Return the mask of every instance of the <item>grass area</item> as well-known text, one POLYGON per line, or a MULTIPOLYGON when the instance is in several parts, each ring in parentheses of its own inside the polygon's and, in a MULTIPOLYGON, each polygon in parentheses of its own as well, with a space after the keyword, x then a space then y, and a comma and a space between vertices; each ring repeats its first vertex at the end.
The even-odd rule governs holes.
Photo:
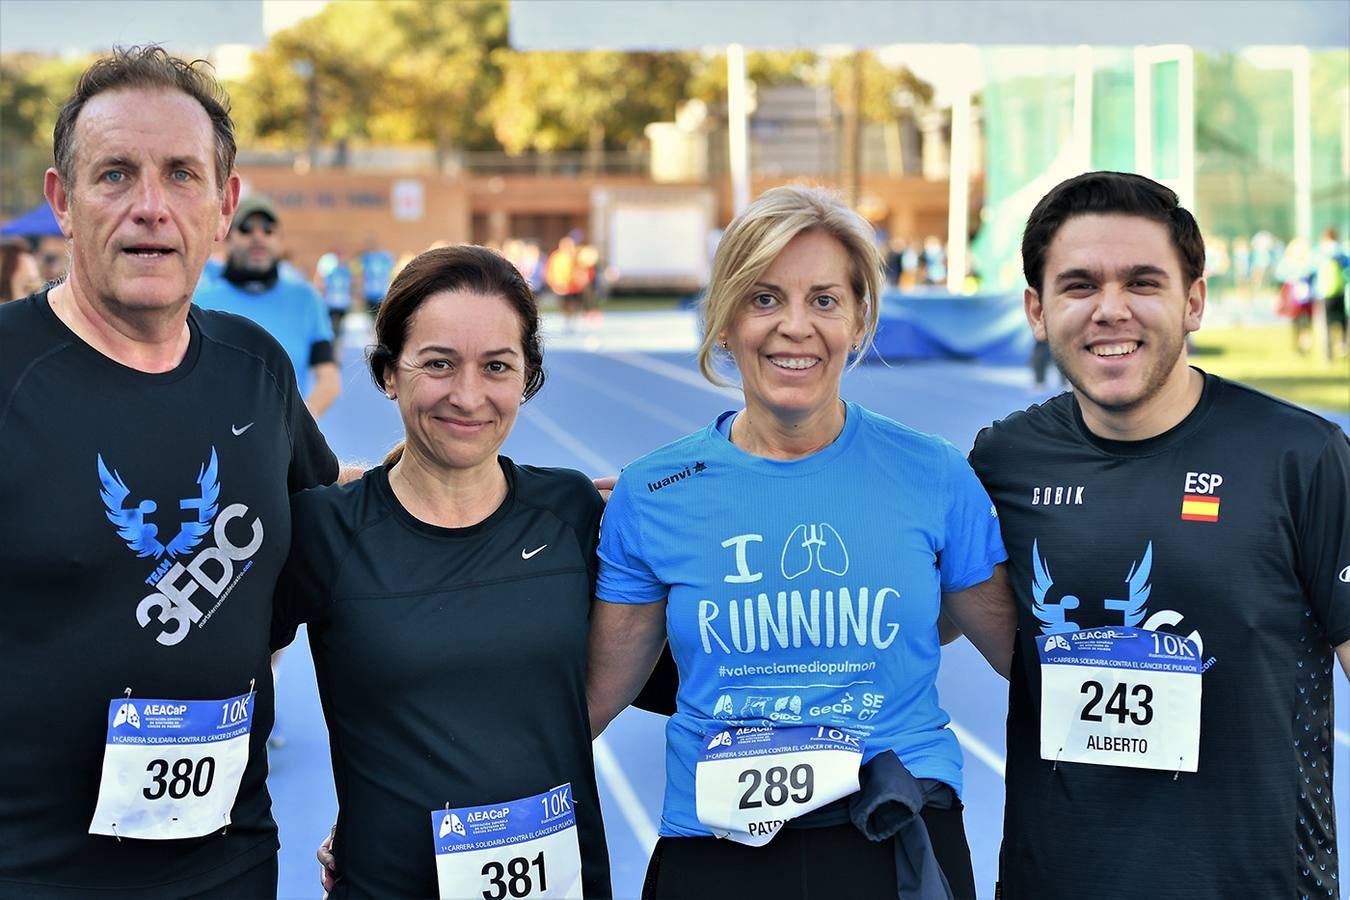
POLYGON ((1314 355, 1303 356, 1294 350, 1291 325, 1283 323, 1276 325, 1235 328, 1204 328, 1193 336, 1192 362, 1206 371, 1248 384, 1258 389, 1301 405, 1326 411, 1350 413, 1350 360, 1344 357, 1325 363, 1314 355))

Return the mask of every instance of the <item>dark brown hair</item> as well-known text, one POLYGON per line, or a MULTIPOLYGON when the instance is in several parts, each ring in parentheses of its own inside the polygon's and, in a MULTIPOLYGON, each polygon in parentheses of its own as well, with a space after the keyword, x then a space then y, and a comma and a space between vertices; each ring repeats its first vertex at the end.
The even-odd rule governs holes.
MULTIPOLYGON (((367 360, 370 372, 378 388, 384 392, 389 371, 401 357, 413 317, 429 297, 442 292, 462 291, 505 299, 519 317, 521 324, 521 342, 525 359, 523 400, 528 401, 542 388, 545 379, 538 307, 531 289, 515 266, 494 251, 477 245, 459 245, 428 250, 411 260, 396 276, 379 308, 375 323, 375 344, 368 349, 367 360)), ((393 465, 401 457, 404 444, 400 441, 386 456, 385 465, 393 465)))
POLYGON ((1048 248, 1058 230, 1068 219, 1081 215, 1122 215, 1142 217, 1167 226, 1171 243, 1178 255, 1186 290, 1203 274, 1205 257, 1203 239, 1194 217, 1180 205, 1176 193, 1160 183, 1136 174, 1106 171, 1083 174, 1060 183, 1041 199, 1029 217, 1022 240, 1022 256, 1024 273, 1028 286, 1041 293, 1048 248))
POLYGON ((54 131, 53 149, 54 165, 63 183, 68 187, 74 184, 74 138, 76 122, 85 104, 96 95, 108 91, 126 89, 156 89, 180 91, 199 102, 210 119, 215 139, 215 172, 217 190, 222 190, 234 164, 236 149, 233 123, 230 117, 228 97, 207 69, 210 64, 203 60, 187 61, 170 55, 159 45, 115 47, 110 55, 100 59, 82 74, 72 95, 59 111, 54 131))
POLYGON ((10 296, 13 280, 18 268, 19 261, 22 255, 30 252, 27 242, 21 239, 5 239, 0 241, 0 303, 8 302, 20 298, 16 296, 10 296))

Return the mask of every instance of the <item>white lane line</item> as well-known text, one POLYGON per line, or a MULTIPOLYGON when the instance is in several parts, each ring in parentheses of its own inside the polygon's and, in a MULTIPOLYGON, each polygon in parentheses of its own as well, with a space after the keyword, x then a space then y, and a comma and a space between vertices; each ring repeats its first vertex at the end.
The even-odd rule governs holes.
POLYGON ((645 856, 650 856, 659 835, 656 828, 625 774, 620 763, 602 735, 593 742, 593 755, 596 768, 618 804, 645 856))
MULTIPOLYGON (((657 841, 658 833, 655 826, 624 772, 623 767, 602 735, 593 742, 593 753, 596 769, 609 788, 629 826, 645 855, 649 856, 657 841)), ((583 444, 549 417, 537 411, 532 411, 531 419, 552 438, 597 472, 605 474, 618 472, 618 467, 583 444)))
POLYGON ((951 721, 949 727, 957 737, 963 749, 993 770, 1003 779, 1005 773, 1005 761, 1003 756, 954 721, 951 721))
POLYGON ((566 374, 567 379, 584 385, 594 392, 601 394, 627 406, 648 417, 670 428, 679 436, 698 430, 707 423, 692 421, 679 416, 656 404, 649 402, 623 387, 616 387, 601 379, 591 377, 579 369, 573 371, 569 369, 566 374))
POLYGON ((737 387, 719 387, 708 382, 698 372, 640 354, 632 353, 609 353, 606 357, 681 383, 706 390, 721 396, 735 398, 738 402, 743 400, 743 392, 737 387))
POLYGON ((527 408, 524 412, 529 420, 539 426, 551 439, 570 452, 588 468, 593 477, 619 474, 620 467, 597 453, 545 414, 534 409, 527 408))
POLYGON ((1350 734, 1340 729, 1334 729, 1335 742, 1344 746, 1350 747, 1350 734))

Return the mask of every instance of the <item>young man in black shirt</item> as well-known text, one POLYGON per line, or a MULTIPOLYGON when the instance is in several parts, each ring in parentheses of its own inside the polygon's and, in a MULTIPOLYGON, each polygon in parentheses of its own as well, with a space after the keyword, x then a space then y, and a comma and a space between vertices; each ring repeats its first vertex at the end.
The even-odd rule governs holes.
POLYGON ((1331 774, 1333 653, 1350 666, 1350 450, 1344 431, 1308 411, 1188 366, 1185 337, 1199 328, 1206 298, 1201 233, 1172 191, 1140 176, 1098 171, 1071 179, 1052 190, 1033 211, 1023 239, 1027 319, 1075 390, 998 422, 978 435, 970 460, 999 509, 1021 624, 1011 677, 1001 897, 1071 898, 1339 897, 1331 774))
POLYGON ((0 307, 0 601, 0 669, 8 726, 0 756, 0 896, 44 897, 274 897, 278 840, 266 788, 265 741, 274 712, 267 646, 273 591, 290 539, 289 493, 335 480, 339 467, 296 391, 295 375, 280 345, 242 318, 192 309, 189 300, 213 241, 222 240, 239 195, 232 128, 223 96, 208 75, 154 47, 118 51, 87 70, 59 117, 45 192, 72 246, 70 279, 49 290, 0 307))

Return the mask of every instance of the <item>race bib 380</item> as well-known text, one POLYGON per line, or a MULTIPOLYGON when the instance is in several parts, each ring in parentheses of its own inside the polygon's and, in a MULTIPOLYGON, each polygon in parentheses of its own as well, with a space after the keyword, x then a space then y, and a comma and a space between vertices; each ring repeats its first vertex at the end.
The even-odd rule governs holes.
POLYGON ((89 833, 123 838, 170 839, 201 837, 226 827, 248 760, 248 745, 255 694, 251 693, 222 700, 113 699, 109 704, 107 736, 98 800, 89 833))

